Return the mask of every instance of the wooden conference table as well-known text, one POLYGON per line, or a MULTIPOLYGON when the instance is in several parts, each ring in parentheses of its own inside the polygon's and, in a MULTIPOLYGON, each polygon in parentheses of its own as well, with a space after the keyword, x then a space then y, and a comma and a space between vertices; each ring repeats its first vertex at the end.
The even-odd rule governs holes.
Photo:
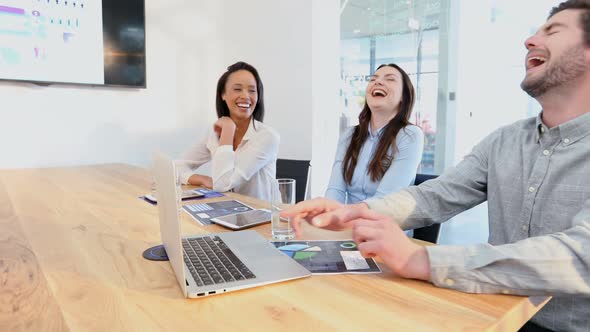
MULTIPOLYGON (((156 208, 139 199, 150 188, 150 177, 146 169, 121 164, 41 169, 0 170, 0 331, 30 330, 165 331, 212 331, 221 330, 270 331, 515 331, 538 311, 549 299, 499 295, 476 295, 438 288, 428 283, 397 278, 382 264, 383 274, 318 276, 198 299, 184 299, 168 262, 152 262, 142 258, 143 249, 161 243, 156 208)), ((227 231, 219 226, 199 227, 187 214, 182 214, 183 234, 227 231)), ((348 233, 335 233, 308 228, 309 239, 350 238, 348 233)), ((262 203, 257 200, 230 193, 223 197, 210 200, 236 198, 253 205, 262 203)), ((254 228, 266 237, 270 237, 270 225, 254 228)))

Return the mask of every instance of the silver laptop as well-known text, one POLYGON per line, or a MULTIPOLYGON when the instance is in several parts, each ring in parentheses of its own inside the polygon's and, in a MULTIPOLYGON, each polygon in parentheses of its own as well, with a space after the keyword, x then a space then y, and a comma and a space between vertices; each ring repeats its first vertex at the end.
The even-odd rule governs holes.
POLYGON ((212 233, 181 238, 179 214, 176 197, 176 179, 177 175, 174 163, 170 158, 161 153, 154 153, 154 167, 162 241, 179 284, 185 297, 195 298, 219 294, 242 289, 310 276, 310 272, 292 259, 282 253, 255 231, 240 231, 221 233, 212 233))

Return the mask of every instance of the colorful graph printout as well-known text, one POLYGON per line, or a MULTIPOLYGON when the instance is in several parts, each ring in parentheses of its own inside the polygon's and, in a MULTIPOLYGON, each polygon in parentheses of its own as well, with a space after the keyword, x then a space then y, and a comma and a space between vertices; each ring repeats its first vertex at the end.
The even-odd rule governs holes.
POLYGON ((314 274, 330 274, 353 273, 379 273, 381 270, 372 258, 368 259, 363 258, 354 242, 350 240, 348 241, 276 241, 271 243, 288 256, 292 258, 302 265, 314 274))

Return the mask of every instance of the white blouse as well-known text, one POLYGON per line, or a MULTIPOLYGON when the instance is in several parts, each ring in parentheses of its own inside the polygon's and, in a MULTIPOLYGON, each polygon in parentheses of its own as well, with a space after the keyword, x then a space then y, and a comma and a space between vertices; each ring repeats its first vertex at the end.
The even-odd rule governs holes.
POLYGON ((196 169, 207 162, 212 161, 212 171, 213 189, 222 192, 231 190, 235 192, 265 200, 271 200, 271 181, 275 179, 276 173, 276 163, 280 139, 279 135, 275 130, 259 121, 252 119, 250 125, 237 149, 233 152, 233 145, 219 145, 219 138, 212 127, 208 136, 200 143, 192 147, 184 156, 183 165, 180 166, 179 173, 184 184, 188 184, 188 179, 194 174, 196 169))

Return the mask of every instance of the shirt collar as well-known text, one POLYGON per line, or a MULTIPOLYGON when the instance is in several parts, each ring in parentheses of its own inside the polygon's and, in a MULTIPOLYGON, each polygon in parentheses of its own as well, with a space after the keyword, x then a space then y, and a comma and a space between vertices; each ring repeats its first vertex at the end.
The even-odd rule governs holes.
POLYGON ((371 123, 369 122, 368 130, 368 134, 369 138, 379 138, 381 135, 385 127, 386 126, 384 126, 379 129, 373 134, 371 126, 371 123))
POLYGON ((535 133, 536 135, 536 142, 539 143, 540 141, 540 139, 543 133, 547 132, 549 130, 547 126, 542 122, 542 112, 541 112, 537 115, 536 120, 536 124, 535 128, 537 129, 535 133))
POLYGON ((247 130, 242 139, 242 141, 247 141, 252 138, 252 136, 256 134, 257 129, 260 129, 261 125, 262 126, 261 122, 258 121, 253 118, 252 118, 249 125, 247 130), (254 127, 255 125, 256 127, 256 128, 254 127))
MULTIPOLYGON (((581 139, 590 134, 590 112, 588 112, 571 120, 556 127, 551 129, 551 130, 556 129, 558 130, 562 142, 567 145, 571 144, 581 139)), ((536 125, 537 131, 536 133, 538 142, 542 134, 549 131, 550 129, 542 122, 542 112, 536 117, 536 125)))

